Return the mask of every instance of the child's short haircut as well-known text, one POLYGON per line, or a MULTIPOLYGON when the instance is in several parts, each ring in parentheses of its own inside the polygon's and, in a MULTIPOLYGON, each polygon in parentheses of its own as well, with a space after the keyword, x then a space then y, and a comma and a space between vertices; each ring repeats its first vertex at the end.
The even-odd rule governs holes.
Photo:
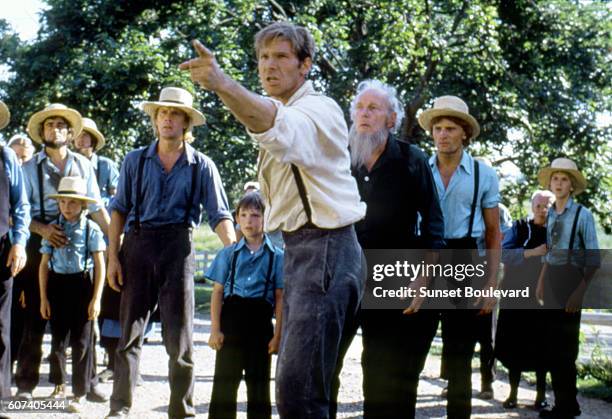
POLYGON ((237 204, 236 209, 236 214, 239 215, 240 209, 243 208, 249 208, 258 210, 262 213, 264 213, 265 207, 263 200, 259 192, 255 191, 247 193, 241 198, 237 204))

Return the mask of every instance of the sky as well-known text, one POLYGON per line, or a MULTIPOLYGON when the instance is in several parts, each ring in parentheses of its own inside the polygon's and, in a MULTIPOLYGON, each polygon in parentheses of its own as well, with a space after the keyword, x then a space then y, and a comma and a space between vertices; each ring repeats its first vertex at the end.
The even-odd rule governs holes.
POLYGON ((31 40, 35 38, 39 26, 38 21, 39 17, 38 12, 42 10, 45 6, 43 2, 39 0, 0 0, 0 8, 1 12, 0 17, 8 21, 16 32, 17 32, 22 40, 31 40))

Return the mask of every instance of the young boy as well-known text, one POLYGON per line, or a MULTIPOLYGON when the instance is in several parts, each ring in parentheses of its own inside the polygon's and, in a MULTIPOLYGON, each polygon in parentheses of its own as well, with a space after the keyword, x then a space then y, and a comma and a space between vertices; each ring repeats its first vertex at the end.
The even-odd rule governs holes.
POLYGON ((587 181, 572 160, 565 158, 557 158, 552 162, 551 166, 542 170, 538 177, 541 184, 551 190, 555 196, 555 203, 549 210, 547 218, 547 246, 548 250, 539 280, 536 296, 549 309, 545 314, 549 317, 545 340, 548 344, 546 350, 555 398, 555 407, 551 410, 542 410, 539 417, 560 419, 573 418, 582 414, 576 397, 576 361, 578 354, 580 321, 582 301, 588 286, 600 264, 595 224, 592 213, 586 208, 574 201, 573 197, 581 193, 587 187, 587 181))
POLYGON ((51 356, 57 362, 51 362, 50 381, 56 385, 51 397, 65 398, 66 362, 65 353, 68 333, 71 341, 73 370, 72 381, 74 398, 69 410, 79 412, 83 396, 87 395, 87 400, 98 402, 105 402, 107 398, 96 390, 95 383, 91 382, 93 363, 93 322, 99 314, 101 294, 105 272, 103 253, 106 247, 101 230, 96 224, 86 218, 86 206, 94 200, 86 196, 86 184, 81 177, 63 177, 60 182, 57 194, 48 196, 57 200, 61 215, 55 223, 61 226, 70 243, 60 248, 55 248, 46 240, 42 240, 41 249, 42 257, 39 269, 39 282, 41 299, 40 312, 43 319, 50 319, 52 338, 51 356), (90 274, 92 265, 94 269, 93 282, 90 274))
POLYGON ((247 415, 249 419, 271 417, 270 382, 271 354, 277 353, 280 342, 283 284, 282 275, 283 251, 273 245, 263 230, 264 203, 258 192, 249 192, 237 204, 237 215, 243 236, 239 242, 223 249, 217 256, 205 276, 215 282, 211 298, 211 333, 208 346, 217 351, 212 396, 208 418, 236 418, 236 406, 237 392, 244 370, 248 400, 247 415), (273 311, 276 317, 276 325, 273 333, 272 318, 273 311))

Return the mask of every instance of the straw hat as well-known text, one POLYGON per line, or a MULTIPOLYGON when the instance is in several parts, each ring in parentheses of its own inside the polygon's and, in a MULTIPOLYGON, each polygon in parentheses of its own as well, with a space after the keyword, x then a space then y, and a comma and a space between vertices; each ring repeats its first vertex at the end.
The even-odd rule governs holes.
POLYGON ((467 105, 463 100, 456 96, 442 96, 435 99, 433 107, 420 113, 418 117, 419 124, 425 131, 429 132, 431 128, 431 121, 435 118, 441 116, 450 116, 462 119, 472 127, 472 135, 469 139, 474 139, 480 134, 480 126, 474 117, 469 114, 469 109, 467 105))
POLYGON ((191 119, 191 124, 189 128, 205 124, 206 120, 203 114, 194 108, 193 107, 193 96, 185 89, 174 87, 167 87, 162 89, 160 94, 159 101, 145 101, 141 103, 142 110, 150 116, 154 125, 155 113, 159 107, 175 107, 180 109, 189 115, 191 119))
POLYGON ((99 151, 105 144, 105 139, 101 132, 98 130, 97 125, 91 118, 82 118, 83 126, 83 132, 81 133, 86 132, 93 136, 96 140, 96 144, 95 151, 99 151))
POLYGON ((31 140, 24 134, 15 134, 17 135, 12 136, 7 143, 9 147, 14 144, 19 144, 23 143, 24 146, 28 148, 32 148, 34 147, 31 140))
POLYGON ((545 188, 549 188, 550 180, 553 173, 558 172, 565 172, 572 176, 574 180, 573 185, 574 189, 573 194, 577 195, 581 193, 586 189, 587 183, 586 179, 578 169, 576 164, 571 160, 567 158, 557 158, 552 162, 550 167, 542 169, 538 175, 538 180, 541 186, 545 188))
POLYGON ((29 120, 27 127, 27 131, 32 140, 42 144, 44 139, 40 136, 40 127, 45 120, 51 117, 62 117, 68 121, 73 131, 73 138, 75 138, 81 134, 82 128, 82 118, 79 112, 62 104, 56 103, 49 105, 44 109, 32 115, 29 120))
POLYGON ((8 108, 4 102, 0 100, 0 129, 1 129, 5 128, 8 124, 10 120, 10 112, 8 108))
POLYGON ((60 181, 57 194, 49 194, 48 197, 54 199, 64 198, 81 200, 90 203, 96 203, 96 200, 87 196, 87 189, 85 181, 81 177, 75 176, 70 176, 66 177, 63 177, 60 181))

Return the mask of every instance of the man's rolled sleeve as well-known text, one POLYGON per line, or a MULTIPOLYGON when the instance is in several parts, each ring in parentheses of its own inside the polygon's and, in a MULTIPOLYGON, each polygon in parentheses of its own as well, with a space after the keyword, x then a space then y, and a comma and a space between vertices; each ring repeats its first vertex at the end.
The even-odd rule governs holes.
POLYGON ((88 248, 89 252, 102 252, 106 250, 107 246, 104 240, 104 236, 98 225, 92 222, 90 224, 89 239, 88 248))
MULTIPOLYGON (((9 187, 10 213, 13 221, 13 225, 11 229, 13 244, 18 244, 25 247, 27 241, 29 237, 29 226, 31 221, 30 206, 27 195, 25 179, 22 169, 13 150, 4 146, 5 167, 8 167, 9 187)), ((6 169, 3 166, 2 170, 6 169)))
POLYGON ((487 175, 483 177, 483 190, 484 192, 482 196, 481 202, 482 208, 493 208, 497 207, 501 199, 499 191, 499 182, 496 174, 494 170, 486 166, 481 165, 482 171, 487 175))
POLYGON ((203 204, 206 210, 208 218, 208 222, 210 226, 214 231, 219 222, 225 219, 231 220, 232 218, 229 208, 228 200, 218 171, 213 161, 206 157, 202 165, 202 196, 204 200, 203 204))

